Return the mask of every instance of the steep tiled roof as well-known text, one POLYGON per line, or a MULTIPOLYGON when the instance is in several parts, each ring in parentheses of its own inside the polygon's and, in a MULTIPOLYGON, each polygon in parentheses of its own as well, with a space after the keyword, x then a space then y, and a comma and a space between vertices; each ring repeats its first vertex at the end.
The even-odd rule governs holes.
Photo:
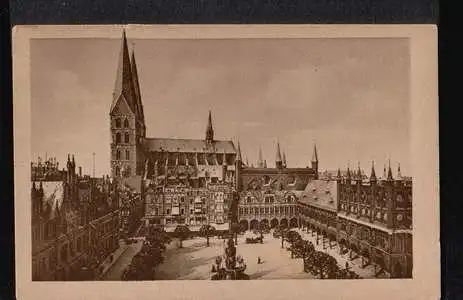
MULTIPOLYGON (((199 153, 207 151, 208 147, 205 140, 197 139, 184 139, 162 138, 146 138, 144 144, 144 146, 147 151, 160 152, 160 151, 175 152, 188 152, 192 153, 199 152, 199 153)), ((236 150, 234 145, 232 141, 214 141, 212 146, 216 152, 220 153, 235 154, 236 150)))
POLYGON ((336 210, 337 204, 337 196, 336 181, 330 180, 331 181, 323 180, 313 180, 308 183, 304 191, 299 199, 300 203, 311 205, 325 209, 336 210))

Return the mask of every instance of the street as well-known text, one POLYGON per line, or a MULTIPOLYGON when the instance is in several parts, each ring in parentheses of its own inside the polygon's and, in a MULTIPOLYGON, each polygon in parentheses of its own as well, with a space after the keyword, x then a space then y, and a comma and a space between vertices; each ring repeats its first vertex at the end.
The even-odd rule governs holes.
POLYGON ((122 275, 125 269, 129 266, 131 262, 133 257, 141 250, 143 244, 143 240, 139 239, 137 242, 130 245, 128 247, 121 255, 116 261, 109 269, 103 277, 102 280, 109 281, 114 281, 122 279, 122 275))

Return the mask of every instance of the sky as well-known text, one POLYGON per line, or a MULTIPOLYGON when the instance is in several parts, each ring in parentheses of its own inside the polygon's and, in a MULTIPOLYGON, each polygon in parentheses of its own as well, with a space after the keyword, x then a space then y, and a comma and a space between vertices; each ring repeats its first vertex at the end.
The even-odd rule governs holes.
MULTIPOLYGON (((277 139, 286 155, 288 167, 304 167, 310 164, 314 142, 318 149, 319 169, 356 168, 358 163, 369 174, 373 160, 378 173, 390 159, 394 175, 400 162, 402 175, 412 175, 410 153, 410 61, 408 40, 387 38, 363 39, 348 38, 326 39, 239 39, 187 40, 131 39, 128 31, 129 49, 135 51, 139 74, 148 137, 204 138, 208 113, 211 109, 216 139, 239 140, 243 156, 255 165, 260 147, 269 166, 274 166, 277 139)), ((109 114, 120 49, 121 39, 38 39, 31 42, 32 158, 54 156, 63 167, 68 153, 75 154, 76 164, 82 167, 84 174, 92 174, 92 153, 95 152, 95 175, 109 174, 110 150, 109 114)))

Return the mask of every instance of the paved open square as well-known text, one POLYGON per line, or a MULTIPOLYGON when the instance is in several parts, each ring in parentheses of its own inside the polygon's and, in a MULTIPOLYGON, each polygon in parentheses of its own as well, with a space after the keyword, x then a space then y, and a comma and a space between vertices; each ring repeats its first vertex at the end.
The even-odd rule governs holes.
MULTIPOLYGON (((225 245, 224 241, 215 237, 210 239, 210 246, 206 247, 206 238, 197 238, 183 241, 183 248, 178 248, 178 241, 173 241, 166 252, 166 261, 158 267, 155 274, 155 280, 187 280, 210 279, 212 265, 216 257, 223 254, 225 245)), ((245 235, 238 236, 237 255, 241 255, 245 260, 247 267, 245 273, 249 275, 251 279, 305 279, 314 278, 314 276, 303 271, 303 264, 302 259, 291 259, 290 252, 286 250, 287 243, 285 241, 285 249, 281 249, 281 239, 274 238, 271 234, 264 235, 264 244, 245 244, 245 235), (261 264, 257 264, 258 256, 262 260, 261 264)))

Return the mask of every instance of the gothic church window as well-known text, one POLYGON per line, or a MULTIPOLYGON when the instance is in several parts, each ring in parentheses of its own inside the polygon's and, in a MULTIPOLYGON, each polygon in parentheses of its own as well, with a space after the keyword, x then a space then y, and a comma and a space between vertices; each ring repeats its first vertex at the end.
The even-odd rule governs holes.
POLYGON ((129 143, 130 140, 129 133, 126 132, 124 135, 124 141, 125 143, 129 143))
POLYGON ((115 121, 115 124, 116 128, 120 128, 121 126, 121 121, 118 117, 115 121))
POLYGON ((125 158, 126 160, 130 160, 130 152, 131 151, 127 150, 125 152, 125 158))
POLYGON ((128 119, 124 119, 124 128, 128 128, 129 127, 129 123, 128 119))
POLYGON ((120 160, 121 158, 121 154, 120 150, 117 150, 116 153, 116 160, 120 160))
POLYGON ((116 142, 115 140, 116 144, 122 143, 121 142, 121 134, 120 133, 116 133, 116 142))

